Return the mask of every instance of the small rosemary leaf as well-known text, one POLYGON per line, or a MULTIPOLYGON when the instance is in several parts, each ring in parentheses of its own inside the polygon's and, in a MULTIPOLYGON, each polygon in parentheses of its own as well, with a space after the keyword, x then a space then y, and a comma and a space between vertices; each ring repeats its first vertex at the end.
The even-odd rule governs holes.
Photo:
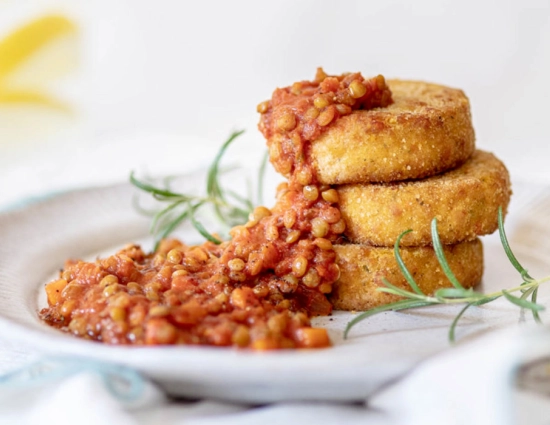
POLYGON ((159 220, 156 227, 152 233, 155 237, 164 238, 168 237, 170 233, 172 233, 179 224, 189 218, 189 214, 187 209, 185 209, 179 212, 175 212, 172 214, 167 214, 159 220))
POLYGON ((412 228, 401 233, 397 239, 394 245, 394 256, 398 264, 399 269, 414 292, 420 295, 425 295, 419 287, 415 281, 412 275, 406 266, 401 256, 399 249, 400 242, 403 237, 408 233, 412 232, 412 228))
MULTIPOLYGON (((534 310, 532 310, 533 317, 536 323, 542 324, 542 321, 538 313, 538 311, 534 310)), ((535 288, 532 294, 531 301, 536 304, 537 302, 538 288, 539 287, 535 288)))
POLYGON ((434 304, 433 302, 407 299, 388 304, 375 308, 366 311, 360 314, 348 323, 344 332, 344 339, 346 339, 350 330, 354 326, 358 323, 374 315, 387 311, 397 311, 405 309, 421 307, 434 304))
POLYGON ((151 209, 147 209, 141 206, 139 202, 139 197, 137 194, 132 197, 132 207, 140 214, 152 217, 157 213, 157 210, 151 209))
POLYGON ((214 212, 219 221, 220 221, 227 224, 226 217, 225 217, 221 207, 216 203, 213 204, 214 210, 214 212))
MULTIPOLYGON (((233 191, 229 190, 227 190, 227 195, 242 204, 244 208, 241 211, 248 210, 249 213, 253 208, 253 205, 251 201, 245 197, 244 197, 233 191)), ((239 209, 236 206, 235 209, 239 209)))
POLYGON ((173 196, 168 197, 154 193, 151 193, 152 197, 156 200, 160 201, 161 202, 172 202, 179 201, 190 202, 196 199, 196 197, 192 197, 174 193, 173 196))
POLYGON ((508 292, 504 290, 502 292, 504 297, 509 301, 514 304, 519 306, 520 307, 529 309, 533 311, 540 311, 545 309, 545 307, 539 304, 534 303, 528 300, 522 299, 513 295, 508 292))
POLYGON ((158 199, 162 200, 162 198, 170 198, 177 197, 188 198, 184 195, 173 192, 169 190, 160 189, 139 180, 134 176, 133 170, 130 175, 130 182, 135 186, 142 190, 155 195, 158 199))
MULTIPOLYGON (((532 287, 530 288, 522 291, 521 299, 527 299, 530 295, 531 297, 531 302, 535 303, 536 305, 538 287, 532 287)), ((533 315, 534 320, 541 325, 542 321, 538 313, 539 312, 535 310, 531 310, 533 315)), ((529 282, 524 282, 525 285, 529 282)))
POLYGON ((383 278, 382 281, 387 288, 380 287, 382 288, 377 288, 378 291, 383 292, 389 293, 402 296, 407 298, 418 299, 423 299, 426 295, 411 292, 398 287, 392 284, 385 278, 383 278))
POLYGON ((243 215, 241 211, 231 211, 226 214, 226 217, 224 221, 229 227, 233 227, 237 225, 242 225, 242 224, 247 222, 248 216, 248 214, 244 214, 243 215))
MULTIPOLYGON (((238 217, 248 219, 249 214, 253 210, 249 209, 245 209, 238 207, 234 206, 228 209, 228 214, 232 215, 234 217, 238 217)), ((243 224, 242 222, 239 224, 243 224)))
POLYGON ((224 214, 219 203, 226 203, 225 200, 224 192, 219 182, 219 164, 226 150, 231 143, 245 131, 241 130, 242 131, 233 132, 228 139, 222 146, 218 152, 213 162, 208 170, 207 177, 207 195, 212 199, 216 199, 222 202, 214 202, 214 213, 220 221, 225 222, 224 214))
POLYGON ((189 212, 190 214, 190 219, 193 226, 199 233, 209 241, 214 243, 218 245, 222 242, 207 231, 203 225, 195 218, 195 214, 196 210, 202 206, 202 202, 190 208, 189 212))
POLYGON ((160 221, 168 215, 172 211, 183 203, 183 201, 177 201, 160 211, 155 214, 151 223, 150 228, 150 232, 153 234, 157 233, 157 225, 158 227, 160 221))
POLYGON ((159 229, 159 235, 157 238, 157 242, 167 237, 172 233, 175 228, 179 226, 179 224, 189 217, 190 211, 190 207, 185 210, 176 217, 173 221, 169 221, 167 225, 161 229, 159 229))
POLYGON ((166 190, 170 190, 171 183, 177 178, 175 175, 167 175, 169 176, 165 176, 162 180, 164 185, 164 187, 166 190))
POLYGON ((438 219, 434 218, 431 223, 431 230, 433 246, 437 258, 447 278, 455 288, 461 289, 465 289, 462 285, 458 280, 452 271, 445 257, 442 245, 438 234, 437 227, 437 220, 438 219))
POLYGON ((533 292, 536 288, 537 287, 532 287, 530 288, 521 290, 522 295, 521 296, 520 298, 523 299, 527 299, 533 292))
POLYGON ((504 227, 502 207, 499 207, 498 214, 498 224, 499 232, 501 243, 508 258, 511 263, 516 269, 520 274, 524 280, 533 280, 533 278, 529 275, 527 270, 521 265, 513 253, 510 247, 504 227))
POLYGON ((222 145, 208 171, 207 184, 207 192, 209 196, 214 194, 218 196, 223 198, 223 195, 221 194, 220 187, 218 180, 219 170, 219 164, 221 159, 229 145, 237 138, 244 133, 244 130, 240 130, 232 133, 226 142, 222 145))
POLYGON ((191 221, 196 230, 204 237, 209 241, 214 243, 218 245, 222 243, 223 242, 216 238, 205 229, 204 226, 193 217, 192 216, 191 221))
POLYGON ((231 190, 226 190, 227 195, 234 199, 235 200, 248 207, 252 206, 252 203, 249 198, 246 197, 239 194, 238 193, 231 190))
POLYGON ((473 303, 469 303, 465 305, 454 319, 449 329, 448 338, 451 343, 455 343, 455 332, 458 322, 463 315, 466 311, 469 308, 474 305, 476 304, 473 303))
POLYGON ((501 295, 497 296, 487 298, 483 298, 477 301, 472 302, 471 304, 474 306, 478 306, 489 303, 501 297, 501 295))
POLYGON ((442 300, 450 298, 473 298, 475 299, 484 297, 484 295, 479 293, 474 292, 470 287, 470 289, 454 288, 441 288, 436 291, 434 295, 438 299, 442 300))
POLYGON ((405 291, 389 288, 377 288, 377 291, 394 295, 402 297, 409 298, 409 296, 410 295, 402 293, 405 291))
POLYGON ((380 287, 375 289, 377 290, 377 291, 395 295, 404 296, 403 293, 403 292, 407 292, 407 296, 408 295, 408 291, 405 291, 401 289, 396 289, 385 287, 380 287))

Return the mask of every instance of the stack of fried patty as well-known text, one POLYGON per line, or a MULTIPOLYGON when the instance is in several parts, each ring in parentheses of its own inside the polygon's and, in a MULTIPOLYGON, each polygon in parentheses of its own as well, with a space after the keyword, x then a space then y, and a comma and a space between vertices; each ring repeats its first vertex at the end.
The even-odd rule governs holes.
POLYGON ((502 207, 505 213, 511 194, 509 176, 505 166, 492 154, 475 149, 475 136, 471 121, 469 101, 462 91, 430 83, 407 81, 388 81, 395 102, 388 107, 355 111, 332 124, 311 146, 312 165, 320 183, 331 185, 338 191, 340 212, 346 223, 346 243, 335 245, 341 274, 330 296, 334 308, 344 310, 363 310, 396 300, 395 296, 375 290, 383 285, 383 277, 398 287, 410 289, 398 267, 393 251, 395 240, 406 230, 413 230, 402 238, 400 251, 404 262, 421 289, 427 294, 451 285, 440 267, 432 247, 431 220, 437 218, 438 231, 448 263, 458 279, 467 288, 480 282, 483 270, 482 244, 478 236, 494 232, 498 226, 498 207, 502 207))

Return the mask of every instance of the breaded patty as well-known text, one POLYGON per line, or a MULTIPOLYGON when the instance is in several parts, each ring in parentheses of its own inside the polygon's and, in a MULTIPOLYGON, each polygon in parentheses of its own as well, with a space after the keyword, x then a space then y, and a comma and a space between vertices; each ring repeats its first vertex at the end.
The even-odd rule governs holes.
MULTIPOLYGON (((371 247, 364 245, 350 244, 334 245, 337 256, 337 262, 341 270, 341 275, 338 281, 334 284, 332 293, 329 299, 335 309, 340 310, 364 310, 399 300, 396 296, 375 290, 384 286, 381 278, 385 277, 390 283, 407 290, 412 290, 399 270, 392 248, 386 247, 371 247)), ((400 250, 404 262, 422 291, 428 294, 432 294, 438 289, 452 286, 444 274, 438 262, 432 247, 405 247, 400 250)), ((483 270, 483 254, 482 243, 478 238, 473 241, 444 246, 445 256, 452 270, 463 286, 467 288, 472 287, 480 282, 483 270)))
POLYGON ((409 229, 414 230, 402 239, 402 246, 418 246, 431 244, 431 222, 434 217, 438 219, 438 231, 442 243, 447 244, 473 239, 477 236, 493 233, 498 227, 497 219, 499 205, 506 212, 511 194, 509 175, 504 165, 493 154, 477 150, 468 161, 461 166, 443 174, 420 180, 382 184, 355 184, 336 187, 340 200, 339 207, 343 218, 346 223, 346 235, 350 241, 378 246, 391 246, 402 232, 409 229))
POLYGON ((337 120, 312 144, 309 159, 321 183, 334 184, 376 182, 386 182, 431 176, 457 166, 465 161, 475 150, 475 136, 471 121, 469 100, 461 90, 423 82, 394 80, 388 82, 395 103, 386 107, 369 110, 358 110, 337 120))

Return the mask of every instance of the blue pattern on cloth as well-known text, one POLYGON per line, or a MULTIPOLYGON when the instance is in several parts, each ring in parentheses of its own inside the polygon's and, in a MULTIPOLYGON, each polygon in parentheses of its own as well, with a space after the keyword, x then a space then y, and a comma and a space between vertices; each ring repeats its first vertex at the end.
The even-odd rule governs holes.
POLYGON ((41 386, 84 372, 91 372, 100 376, 109 392, 115 397, 122 401, 134 401, 141 396, 145 387, 145 380, 137 371, 124 366, 81 358, 71 357, 46 357, 0 376, 0 389, 4 387, 22 389, 41 386))

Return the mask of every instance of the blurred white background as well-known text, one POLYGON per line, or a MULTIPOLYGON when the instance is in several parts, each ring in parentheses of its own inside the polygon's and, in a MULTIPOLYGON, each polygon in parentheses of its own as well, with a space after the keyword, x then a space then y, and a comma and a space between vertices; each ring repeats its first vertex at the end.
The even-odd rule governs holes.
MULTIPOLYGON (((274 88, 313 77, 317 66, 323 66, 327 72, 337 74, 348 71, 360 71, 366 76, 378 74, 406 79, 420 79, 462 88, 471 99, 478 146, 493 151, 506 161, 515 179, 550 181, 550 129, 547 124, 550 110, 550 0, 485 1, 481 0, 345 1, 284 0, 273 2, 246 0, 221 1, 69 0, 0 0, 0 40, 23 23, 48 13, 60 13, 75 21, 79 36, 74 45, 78 67, 47 83, 48 91, 72 105, 73 115, 25 105, 0 105, 0 205, 10 204, 25 196, 84 185, 126 180, 131 168, 156 174, 184 173, 207 164, 220 143, 234 129, 247 128, 247 134, 229 155, 253 164, 263 153, 264 140, 256 129, 256 105, 270 96, 274 88)), ((31 68, 30 77, 40 80, 40 68, 31 68)))

